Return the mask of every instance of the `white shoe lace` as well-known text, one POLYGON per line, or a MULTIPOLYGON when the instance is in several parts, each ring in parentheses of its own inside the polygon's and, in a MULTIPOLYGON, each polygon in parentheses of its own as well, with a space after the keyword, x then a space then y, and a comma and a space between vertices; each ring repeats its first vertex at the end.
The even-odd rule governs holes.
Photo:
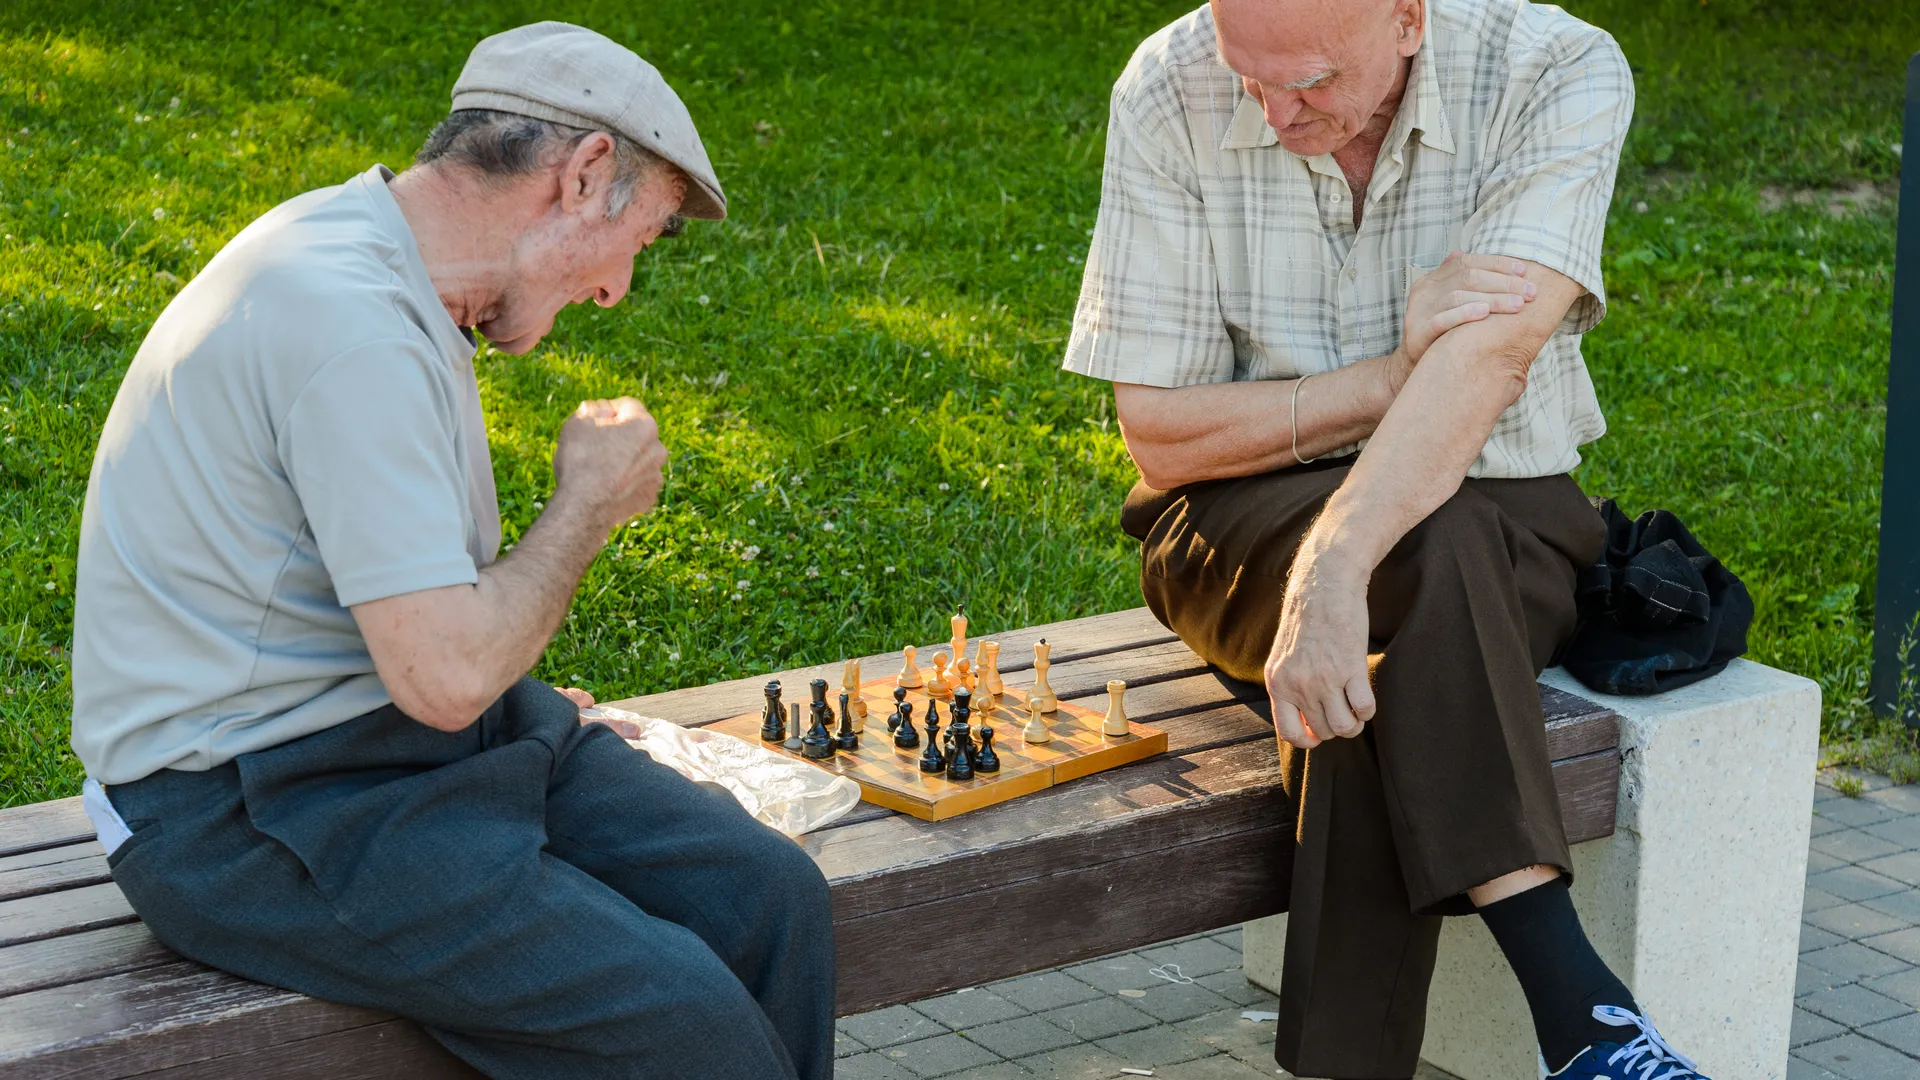
POLYGON ((1657 1031, 1650 1020, 1629 1010, 1614 1006, 1601 1005, 1593 1008, 1592 1015, 1594 1019, 1613 1027, 1632 1027, 1640 1031, 1638 1037, 1623 1045, 1607 1058, 1610 1067, 1624 1061, 1623 1072, 1630 1076, 1637 1070, 1640 1080, 1706 1080, 1693 1061, 1672 1048, 1657 1031), (1668 1066, 1666 1071, 1655 1074, 1662 1065, 1668 1066))

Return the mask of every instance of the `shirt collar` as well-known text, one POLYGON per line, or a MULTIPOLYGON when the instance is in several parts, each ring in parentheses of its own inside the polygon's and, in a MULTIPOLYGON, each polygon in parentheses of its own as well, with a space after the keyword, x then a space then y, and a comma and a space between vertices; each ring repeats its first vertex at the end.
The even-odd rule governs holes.
MULTIPOLYGON (((1425 145, 1435 150, 1451 154, 1456 150, 1439 82, 1435 29, 1430 26, 1427 40, 1416 55, 1406 94, 1402 101, 1390 139, 1402 142, 1411 130, 1418 130, 1425 145)), ((1267 123, 1260 103, 1243 89, 1219 146, 1221 151, 1260 148, 1277 144, 1277 135, 1267 123)))

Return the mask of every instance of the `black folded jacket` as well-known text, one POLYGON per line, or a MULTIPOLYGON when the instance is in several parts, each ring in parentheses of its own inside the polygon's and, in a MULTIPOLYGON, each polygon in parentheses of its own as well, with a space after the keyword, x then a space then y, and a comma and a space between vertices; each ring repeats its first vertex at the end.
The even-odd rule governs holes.
POLYGON ((1578 625, 1560 660, 1584 685, 1601 692, 1623 695, 1646 695, 1681 687, 1716 674, 1744 652, 1754 609, 1750 595, 1741 580, 1704 549, 1676 516, 1665 510, 1649 511, 1630 521, 1609 498, 1594 500, 1607 528, 1608 542, 1600 561, 1581 572, 1577 579, 1578 625))

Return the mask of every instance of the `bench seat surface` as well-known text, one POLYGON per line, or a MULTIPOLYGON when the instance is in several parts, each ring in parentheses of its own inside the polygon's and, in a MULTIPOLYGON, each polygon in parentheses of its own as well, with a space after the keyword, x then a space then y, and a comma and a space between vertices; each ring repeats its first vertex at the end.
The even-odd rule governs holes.
MULTIPOLYGON (((1010 687, 1031 685, 1031 645, 1043 636, 1054 643, 1051 681, 1060 698, 1102 709, 1108 679, 1126 679, 1129 715, 1169 733, 1164 755, 941 822, 925 822, 862 802, 841 820, 800 840, 832 883, 843 1016, 1276 913, 1285 907, 1293 812, 1283 793, 1264 691, 1212 671, 1142 608, 997 634, 1010 687), (973 927, 971 956, 927 961, 923 943, 956 918, 973 927)), ((77 798, 0 811, 0 1072, 9 1077, 167 1077, 475 1075, 407 1021, 247 982, 181 959, 152 938, 119 894, 77 798)), ((1569 838, 1577 843, 1612 833, 1618 777, 1619 717, 1591 701, 1542 685, 1549 746, 1569 838)), ((609 703, 639 713, 698 727, 757 707, 763 675, 609 703)), ((787 686, 840 675, 837 662, 777 674, 787 686)), ((868 677, 892 672, 901 661, 894 652, 863 659, 868 677)))

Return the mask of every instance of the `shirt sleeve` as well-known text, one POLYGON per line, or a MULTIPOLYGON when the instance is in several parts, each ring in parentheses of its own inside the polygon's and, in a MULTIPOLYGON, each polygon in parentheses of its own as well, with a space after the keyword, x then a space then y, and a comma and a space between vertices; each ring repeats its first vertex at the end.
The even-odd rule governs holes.
POLYGON ((1074 321, 1062 366, 1067 370, 1105 380, 1168 387, 1231 381, 1235 356, 1219 303, 1216 269, 1194 155, 1185 134, 1166 121, 1137 116, 1116 91, 1109 124, 1101 200, 1074 321))
POLYGON ((1512 116, 1496 138, 1493 168, 1480 189, 1477 206, 1464 229, 1461 250, 1508 256, 1541 264, 1567 276, 1587 291, 1570 310, 1561 330, 1581 334, 1599 324, 1606 310, 1601 261, 1604 231, 1620 155, 1635 104, 1631 70, 1613 38, 1597 31, 1543 54, 1540 63, 1516 71, 1512 116))
POLYGON ((435 377, 436 358, 424 344, 401 340, 358 348, 331 359, 315 373, 296 398, 277 434, 281 463, 297 495, 340 605, 348 606, 415 591, 477 582, 478 572, 466 541, 471 514, 455 436, 455 410, 444 381, 435 377))

